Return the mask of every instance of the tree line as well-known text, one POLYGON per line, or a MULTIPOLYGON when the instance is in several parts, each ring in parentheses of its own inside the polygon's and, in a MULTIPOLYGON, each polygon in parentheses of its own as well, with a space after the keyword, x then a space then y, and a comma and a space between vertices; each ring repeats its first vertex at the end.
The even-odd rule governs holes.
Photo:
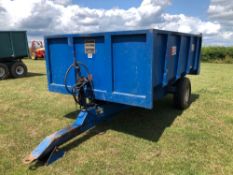
POLYGON ((233 63, 233 47, 230 47, 211 46, 207 47, 203 47, 202 50, 202 60, 203 62, 207 62, 224 63, 233 63))

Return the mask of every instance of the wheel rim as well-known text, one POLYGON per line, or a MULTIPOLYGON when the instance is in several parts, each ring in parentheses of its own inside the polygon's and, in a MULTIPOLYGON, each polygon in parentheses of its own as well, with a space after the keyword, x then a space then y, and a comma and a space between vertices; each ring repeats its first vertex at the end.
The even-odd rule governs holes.
POLYGON ((185 92, 184 99, 186 103, 189 101, 190 95, 190 89, 188 85, 187 84, 185 92))
POLYGON ((0 78, 4 77, 6 73, 6 70, 4 68, 0 67, 0 78))
POLYGON ((17 65, 16 70, 17 75, 23 75, 24 73, 24 68, 22 66, 18 66, 17 65))

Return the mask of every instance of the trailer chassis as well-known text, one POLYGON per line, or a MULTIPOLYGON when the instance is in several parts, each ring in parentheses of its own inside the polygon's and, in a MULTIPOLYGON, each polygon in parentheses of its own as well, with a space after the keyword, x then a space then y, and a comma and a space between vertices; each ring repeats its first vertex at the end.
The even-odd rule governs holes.
POLYGON ((72 139, 78 135, 94 127, 98 124, 102 122, 112 118, 114 114, 115 114, 121 111, 130 107, 130 106, 114 103, 106 103, 98 105, 89 107, 86 109, 81 110, 76 119, 72 124, 67 127, 60 130, 46 137, 28 156, 23 159, 23 163, 25 164, 29 164, 35 161, 39 161, 43 162, 47 165, 48 165, 62 157, 64 155, 64 151, 58 148, 62 145, 72 139))

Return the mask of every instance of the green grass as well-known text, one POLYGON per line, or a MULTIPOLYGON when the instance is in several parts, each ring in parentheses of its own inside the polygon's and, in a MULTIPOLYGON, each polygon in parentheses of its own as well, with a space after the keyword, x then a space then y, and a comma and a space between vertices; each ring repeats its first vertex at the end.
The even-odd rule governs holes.
POLYGON ((65 156, 50 166, 35 166, 29 167, 21 163, 22 159, 33 150, 34 147, 46 136, 59 129, 60 129, 73 122, 73 119, 65 118, 66 115, 70 116, 77 109, 71 97, 53 93, 47 92, 47 83, 45 72, 44 61, 35 61, 27 60, 25 61, 29 68, 30 76, 22 79, 11 79, 0 82, 0 175, 19 175, 28 174, 45 175, 60 174, 64 175, 83 174, 166 174, 171 175, 175 174, 179 175, 198 174, 203 175, 207 174, 214 175, 226 174, 233 175, 233 65, 229 64, 216 64, 202 63, 201 76, 190 76, 192 84, 192 88, 193 94, 192 98, 193 102, 189 109, 182 112, 177 110, 173 109, 171 96, 166 97, 163 101, 156 102, 155 107, 152 111, 134 108, 120 113, 112 121, 104 123, 64 145, 64 149, 67 151, 65 156))

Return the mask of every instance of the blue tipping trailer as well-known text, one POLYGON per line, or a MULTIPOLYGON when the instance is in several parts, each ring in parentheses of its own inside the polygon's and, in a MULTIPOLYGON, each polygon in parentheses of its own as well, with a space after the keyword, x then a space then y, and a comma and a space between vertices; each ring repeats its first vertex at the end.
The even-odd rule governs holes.
POLYGON ((153 102, 160 99, 169 93, 174 93, 174 98, 175 106, 180 109, 185 109, 190 105, 191 85, 189 78, 184 77, 188 74, 199 74, 200 70, 200 56, 202 40, 202 35, 197 35, 151 29, 149 30, 128 31, 120 32, 110 32, 87 34, 70 34, 51 36, 45 37, 47 74, 49 91, 67 94, 71 94, 76 102, 81 105, 81 111, 74 124, 49 136, 41 142, 31 154, 24 159, 25 164, 48 156, 48 163, 54 160, 54 156, 58 146, 99 123, 118 111, 119 111, 131 106, 152 109, 154 106, 153 102))

